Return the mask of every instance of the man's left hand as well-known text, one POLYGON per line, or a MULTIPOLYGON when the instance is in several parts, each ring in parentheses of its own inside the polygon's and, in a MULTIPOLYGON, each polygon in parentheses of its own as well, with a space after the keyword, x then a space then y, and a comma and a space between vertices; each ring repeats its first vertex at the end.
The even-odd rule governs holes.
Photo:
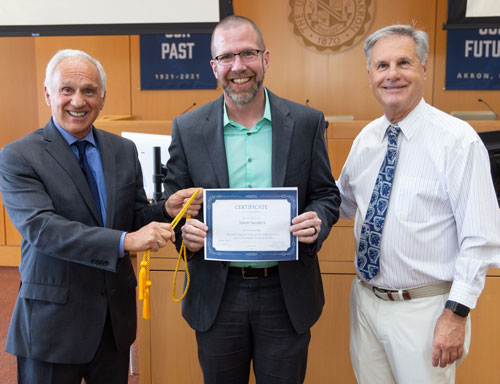
POLYGON ((310 212, 305 212, 295 217, 292 221, 292 226, 289 228, 293 236, 297 237, 300 242, 312 244, 316 241, 321 230, 321 226, 322 222, 315 211, 308 211, 310 212))
POLYGON ((452 363, 461 358, 464 351, 465 327, 467 317, 462 317, 454 313, 450 309, 445 309, 442 315, 438 319, 434 331, 434 336, 432 352, 432 363, 434 367, 439 366, 443 368, 447 365, 452 363))

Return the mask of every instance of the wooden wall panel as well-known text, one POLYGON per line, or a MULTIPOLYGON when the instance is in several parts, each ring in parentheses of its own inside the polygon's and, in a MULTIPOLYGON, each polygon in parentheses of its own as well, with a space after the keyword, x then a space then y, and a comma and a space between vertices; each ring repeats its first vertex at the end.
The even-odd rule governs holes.
POLYGON ((350 151, 354 139, 328 139, 328 153, 333 176, 337 180, 339 177, 346 159, 350 151))
MULTIPOLYGON (((172 287, 173 271, 151 271, 151 279, 155 283, 151 290, 151 317, 150 324, 152 337, 159 342, 151 342, 151 383, 174 383, 195 384, 203 381, 200 367, 198 363, 195 333, 181 317, 181 305, 172 300, 172 287), (166 319, 176 320, 166 323, 166 319)), ((183 284, 179 283, 177 287, 177 294, 179 298, 182 293, 183 284)), ((179 273, 178 282, 183 282, 185 273, 179 273)), ((141 304, 139 310, 143 309, 141 304)), ((141 368, 141 377, 143 371, 141 368)))
MULTIPOLYGON (((36 91, 33 85, 36 81, 34 42, 33 38, 20 38, 0 38, 0 83, 3 89, 0 98, 0 114, 2 118, 2 124, 0 128, 0 147, 25 135, 37 128, 37 118, 36 91)), ((1 253, 0 265, 15 266, 20 263, 20 236, 13 226, 3 206, 0 205, 1 214, 0 219, 0 239, 1 253)))
MULTIPOLYGON (((382 114, 380 107, 370 91, 362 42, 347 51, 335 54, 323 54, 306 47, 296 39, 288 19, 290 12, 289 0, 278 0, 271 4, 265 0, 248 1, 234 0, 235 13, 253 18, 260 27, 271 55, 271 64, 264 83, 273 91, 302 104, 309 98, 309 105, 321 110, 327 115, 352 115, 357 119, 370 120, 382 114)), ((138 36, 131 36, 130 44, 131 60, 131 89, 132 113, 137 119, 152 120, 164 119, 171 120, 195 103, 197 107, 221 95, 221 90, 149 91, 140 91, 140 45, 138 36)), ((422 2, 407 2, 405 7, 401 7, 400 2, 393 0, 377 0, 374 19, 369 34, 382 26, 393 23, 414 23, 428 31, 432 41, 434 37, 436 0, 426 0, 422 2)), ((425 92, 426 99, 432 102, 433 64, 431 55, 425 92)))
MULTIPOLYGON (((72 37, 0 38, 0 47, 4 53, 0 59, 0 75, 7 90, 3 95, 0 106, 5 126, 17 128, 0 131, 0 145, 7 143, 46 123, 50 115, 50 110, 45 104, 42 91, 45 65, 53 53, 59 49, 72 48, 83 49, 101 60, 108 75, 108 93, 103 115, 134 115, 136 119, 151 120, 171 120, 195 102, 199 106, 219 96, 222 90, 140 91, 139 36, 80 36, 72 37)), ((266 83, 270 89, 302 104, 308 99, 310 105, 322 110, 327 115, 352 115, 358 120, 370 120, 382 114, 381 109, 370 91, 361 42, 350 49, 341 53, 323 54, 305 46, 294 36, 292 27, 288 19, 291 9, 288 0, 278 0, 271 3, 265 0, 246 1, 234 0, 235 12, 253 18, 262 29, 271 57, 271 65, 266 77, 266 83)), ((500 91, 443 91, 445 67, 446 33, 440 28, 446 16, 447 0, 425 0, 418 2, 405 2, 404 7, 398 0, 375 0, 374 18, 368 33, 391 23, 414 23, 428 31, 431 39, 431 49, 425 93, 427 101, 446 111, 484 109, 484 105, 478 105, 477 97, 484 97, 496 110, 500 109, 500 91)))
POLYGON ((434 92, 433 105, 446 112, 466 110, 479 111, 487 111, 488 109, 484 104, 477 101, 478 98, 482 98, 488 102, 493 109, 500 113, 500 90, 445 90, 446 61, 446 42, 447 35, 446 31, 442 30, 442 24, 447 20, 447 0, 438 0, 438 6, 436 20, 436 25, 435 66, 434 82, 433 86, 434 92))
POLYGON ((342 225, 339 223, 333 226, 330 232, 329 237, 325 240, 319 253, 319 259, 322 261, 342 261, 353 262, 355 251, 355 245, 354 234, 352 225, 342 225))
POLYGON ((38 124, 42 128, 51 116, 51 109, 46 105, 43 93, 43 87, 46 66, 51 57, 60 49, 78 49, 86 52, 100 61, 104 68, 107 76, 107 92, 105 105, 100 114, 131 115, 130 66, 130 51, 129 46, 130 36, 59 36, 57 37, 35 37, 36 69, 36 82, 31 85, 37 90, 38 124))
POLYGON ((11 221, 6 211, 5 213, 5 241, 6 245, 13 246, 20 246, 21 240, 21 236, 20 234, 14 226, 11 221))
POLYGON ((500 338, 500 328, 498 325, 498 320, 500 316, 500 310, 498 303, 500 288, 500 277, 486 277, 485 288, 478 301, 476 309, 471 311, 471 323, 472 327, 471 336, 471 344, 469 354, 457 370, 456 384, 485 383, 500 383, 500 370, 498 366, 499 352, 498 354, 497 342, 500 338))
MULTIPOLYGON (((306 47, 296 39, 289 21, 290 7, 288 0, 278 0, 271 3, 266 0, 256 0, 252 1, 234 0, 235 13, 249 17, 255 21, 262 31, 267 47, 270 51, 270 68, 266 75, 265 84, 276 93, 303 104, 309 99, 309 105, 321 110, 327 115, 352 115, 359 120, 370 120, 382 114, 381 109, 370 91, 366 68, 366 63, 361 42, 347 51, 334 54, 323 54, 306 47)), ((435 25, 436 0, 408 1, 403 2, 396 0, 375 0, 375 17, 368 34, 383 26, 395 23, 415 23, 426 30, 433 42, 435 25)), ((431 56, 428 78, 425 88, 425 96, 430 102, 432 97, 433 68, 431 56)))
POLYGON ((36 81, 35 64, 34 39, 29 37, 7 38, 0 38, 0 83, 2 86, 2 91, 0 95, 0 115, 2 119, 2 123, 0 127, 0 147, 25 135, 33 130, 37 127, 37 119, 36 90, 34 85, 36 81))
POLYGON ((323 274, 322 277, 325 295, 325 304, 321 317, 311 330, 311 340, 308 357, 308 364, 305 384, 332 383, 355 384, 356 380, 351 365, 349 346, 349 296, 350 288, 354 275, 323 274))

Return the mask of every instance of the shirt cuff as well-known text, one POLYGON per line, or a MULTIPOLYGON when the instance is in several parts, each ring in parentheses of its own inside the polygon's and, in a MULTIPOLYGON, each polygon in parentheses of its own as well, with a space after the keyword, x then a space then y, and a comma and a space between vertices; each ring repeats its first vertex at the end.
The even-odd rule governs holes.
POLYGON ((454 281, 449 295, 448 300, 454 301, 470 308, 471 309, 475 308, 478 299, 482 291, 478 291, 472 287, 462 282, 458 281, 454 281))
POLYGON ((119 250, 119 259, 125 258, 124 257, 127 253, 128 255, 128 251, 125 251, 124 248, 124 239, 127 232, 123 232, 120 239, 119 250))

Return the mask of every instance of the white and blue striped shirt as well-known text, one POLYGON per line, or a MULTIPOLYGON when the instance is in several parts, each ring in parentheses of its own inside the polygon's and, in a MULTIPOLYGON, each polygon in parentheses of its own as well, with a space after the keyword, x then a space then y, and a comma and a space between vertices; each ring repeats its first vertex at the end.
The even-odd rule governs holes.
MULTIPOLYGON (((500 213, 491 177, 488 154, 478 135, 468 123, 453 117, 429 105, 423 99, 408 116, 398 123, 401 129, 398 139, 398 160, 382 237, 379 274, 369 282, 382 288, 393 289, 409 288, 440 280, 453 281, 449 299, 473 308, 483 288, 488 267, 500 267, 500 213)), ((340 211, 342 218, 355 218, 356 250, 361 229, 373 189, 387 146, 386 131, 391 122, 384 116, 373 121, 363 129, 355 140, 338 181, 342 199, 340 211)))

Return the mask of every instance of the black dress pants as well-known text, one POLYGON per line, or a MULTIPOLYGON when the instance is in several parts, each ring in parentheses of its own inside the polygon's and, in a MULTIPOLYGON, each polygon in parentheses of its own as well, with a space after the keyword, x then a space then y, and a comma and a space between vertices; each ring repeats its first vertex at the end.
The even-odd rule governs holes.
MULTIPOLYGON (((128 384, 129 351, 119 352, 116 347, 110 320, 109 311, 108 313, 101 342, 93 359, 88 364, 62 364, 45 362, 17 356, 18 372, 18 384, 81 384, 83 378, 86 384, 128 384)), ((73 347, 78 348, 78 344, 73 347)))
POLYGON ((244 280, 241 276, 228 274, 223 300, 214 324, 207 332, 197 332, 198 352, 205 384, 248 384, 250 368, 252 361, 257 384, 303 384, 306 370, 310 331, 298 335, 291 323, 285 304, 278 275, 249 280, 244 280))

